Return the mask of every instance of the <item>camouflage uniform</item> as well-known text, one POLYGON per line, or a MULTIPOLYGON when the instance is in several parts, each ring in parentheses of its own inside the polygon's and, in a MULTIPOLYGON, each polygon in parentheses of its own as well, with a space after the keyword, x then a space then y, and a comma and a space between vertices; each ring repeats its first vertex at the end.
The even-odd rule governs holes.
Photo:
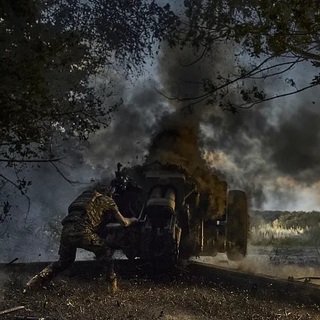
POLYGON ((85 191, 68 207, 68 215, 63 219, 62 223, 63 227, 61 236, 59 252, 60 257, 58 261, 52 263, 43 270, 28 282, 27 286, 31 287, 40 281, 40 286, 49 281, 55 276, 66 269, 75 261, 77 248, 82 248, 92 252, 96 255, 97 259, 104 262, 106 277, 112 282, 116 277, 113 264, 112 256, 114 251, 106 245, 105 241, 101 236, 104 232, 103 228, 109 222, 114 222, 114 213, 119 210, 113 199, 104 195, 98 195, 93 191, 85 191))

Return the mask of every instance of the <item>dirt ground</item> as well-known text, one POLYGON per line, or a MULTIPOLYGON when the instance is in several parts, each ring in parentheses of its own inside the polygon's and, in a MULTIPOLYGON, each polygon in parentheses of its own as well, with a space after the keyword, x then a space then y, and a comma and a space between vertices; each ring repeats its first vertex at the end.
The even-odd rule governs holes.
POLYGON ((32 275, 1 272, 0 311, 19 306, 25 308, 0 316, 0 319, 29 319, 26 317, 36 317, 31 319, 100 319, 120 319, 143 320, 150 319, 177 320, 232 319, 237 320, 248 319, 252 320, 269 319, 291 319, 302 320, 307 319, 320 320, 320 305, 305 306, 297 304, 285 299, 278 299, 277 294, 250 291, 242 289, 229 289, 221 284, 209 283, 202 283, 197 279, 182 273, 169 279, 132 278, 119 280, 119 291, 112 296, 108 292, 104 278, 93 278, 65 275, 60 275, 46 288, 31 292, 23 293, 23 289, 26 279, 32 275))

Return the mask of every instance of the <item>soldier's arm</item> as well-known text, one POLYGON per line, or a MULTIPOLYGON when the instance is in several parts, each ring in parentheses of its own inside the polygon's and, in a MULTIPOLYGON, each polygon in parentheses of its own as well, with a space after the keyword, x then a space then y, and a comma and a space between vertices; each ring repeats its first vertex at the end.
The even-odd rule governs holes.
POLYGON ((112 198, 106 197, 101 197, 102 199, 105 210, 113 211, 115 213, 115 217, 116 219, 122 226, 127 227, 133 223, 137 221, 137 219, 135 218, 125 218, 120 212, 117 205, 116 204, 112 198))
POLYGON ((127 227, 131 225, 133 223, 137 221, 137 219, 135 218, 127 218, 123 217, 123 215, 118 211, 116 211, 115 214, 116 219, 122 226, 127 227))

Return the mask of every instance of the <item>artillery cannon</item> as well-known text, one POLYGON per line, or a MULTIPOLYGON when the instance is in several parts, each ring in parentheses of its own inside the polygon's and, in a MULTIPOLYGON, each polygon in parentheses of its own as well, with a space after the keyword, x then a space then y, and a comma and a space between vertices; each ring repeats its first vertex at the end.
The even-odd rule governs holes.
POLYGON ((181 259, 187 259, 195 255, 215 256, 219 252, 225 252, 230 260, 240 260, 247 254, 248 215, 246 194, 239 190, 232 190, 228 191, 226 182, 220 181, 215 177, 215 190, 202 191, 196 180, 191 177, 180 167, 173 165, 164 165, 158 162, 154 162, 131 172, 135 179, 123 178, 128 174, 119 167, 115 178, 112 183, 124 191, 116 201, 121 209, 119 210, 126 216, 135 216, 139 218, 138 224, 126 230, 109 225, 108 233, 112 239, 116 239, 118 245, 129 259, 139 258, 157 265, 172 267, 181 259), (121 186, 122 181, 126 183, 126 187, 121 186), (137 180, 138 184, 132 182, 137 180))

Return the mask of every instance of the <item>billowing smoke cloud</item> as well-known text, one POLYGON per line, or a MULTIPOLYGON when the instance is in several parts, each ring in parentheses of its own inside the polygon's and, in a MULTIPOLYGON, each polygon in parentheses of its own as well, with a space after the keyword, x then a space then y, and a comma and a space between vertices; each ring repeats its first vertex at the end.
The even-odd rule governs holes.
POLYGON ((271 155, 270 160, 274 163, 279 171, 297 180, 308 184, 312 184, 319 181, 320 173, 319 162, 320 164, 320 154, 317 147, 320 145, 320 134, 319 130, 320 116, 320 112, 318 106, 311 107, 306 105, 289 116, 285 118, 278 129, 274 131, 267 137, 265 137, 265 142, 273 151, 271 155))
POLYGON ((115 115, 110 127, 100 132, 90 140, 90 144, 84 155, 85 161, 95 167, 98 164, 107 168, 111 166, 116 167, 116 162, 121 162, 125 165, 130 166, 144 161, 150 139, 156 125, 162 117, 164 113, 168 113, 169 111, 162 98, 156 93, 153 87, 135 86, 132 93, 127 93, 125 104, 119 110, 115 115))
POLYGON ((246 188, 250 187, 255 197, 255 207, 265 206, 265 201, 274 208, 294 210, 297 203, 302 210, 318 209, 319 205, 316 201, 317 184, 320 178, 320 174, 318 164, 320 159, 317 149, 319 142, 319 112, 316 107, 306 96, 296 96, 297 100, 291 105, 277 106, 273 104, 245 111, 235 116, 227 113, 221 114, 213 114, 204 121, 203 128, 206 150, 206 158, 213 165, 227 172, 229 182, 236 187, 246 188), (276 124, 271 116, 274 108, 279 108, 276 124), (302 191, 308 188, 310 192, 309 197, 302 196, 302 191), (304 207, 298 204, 304 198, 304 207))
MULTIPOLYGON (((173 105, 180 118, 179 122, 188 117, 193 119, 193 125, 197 124, 200 128, 199 143, 203 157, 209 165, 224 173, 230 188, 238 188, 246 190, 252 201, 252 206, 259 208, 299 210, 307 210, 318 209, 320 204, 318 200, 318 182, 320 178, 319 164, 320 156, 318 149, 320 136, 319 107, 319 95, 315 89, 302 94, 298 94, 259 105, 247 110, 243 110, 236 114, 223 111, 219 108, 219 98, 209 106, 204 101, 190 106, 190 97, 200 97, 204 95, 202 80, 206 78, 216 79, 218 75, 226 76, 235 70, 235 47, 224 45, 217 48, 212 56, 204 60, 201 64, 191 63, 198 58, 189 51, 175 50, 166 50, 159 69, 165 94, 171 97, 185 97, 184 101, 173 100, 173 105), (191 111, 189 116, 184 115, 191 111)), ((271 95, 279 94, 282 90, 288 90, 288 77, 294 77, 296 87, 302 86, 306 83, 301 71, 311 74, 316 71, 306 64, 297 68, 290 74, 286 74, 275 83, 268 80, 258 83, 259 88, 271 95)), ((240 100, 239 88, 234 87, 229 94, 231 101, 236 102, 240 100)))
MULTIPOLYGON (((260 170, 252 157, 258 157, 257 153, 252 153, 251 136, 247 128, 254 132, 255 128, 245 123, 248 119, 248 112, 235 115, 224 112, 218 106, 219 101, 212 101, 213 105, 207 105, 205 100, 192 104, 193 98, 204 96, 203 79, 216 77, 224 73, 230 73, 234 67, 232 59, 232 47, 226 46, 219 49, 209 58, 204 59, 202 64, 194 63, 198 58, 189 50, 175 50, 165 51, 160 63, 159 72, 164 91, 168 96, 179 98, 172 101, 175 113, 170 115, 170 121, 166 120, 166 125, 161 128, 171 126, 171 130, 177 127, 194 127, 192 140, 187 135, 184 142, 180 142, 181 149, 187 150, 184 144, 188 143, 188 150, 192 150, 189 145, 193 143, 192 155, 185 152, 185 158, 197 165, 204 167, 208 165, 226 176, 226 180, 234 187, 244 189, 261 202, 263 195, 262 189, 255 182, 250 185, 243 183, 244 179, 242 166, 246 160, 242 157, 245 153, 251 166, 250 173, 254 176, 255 172, 260 170), (230 159, 230 154, 234 155, 235 159, 230 159), (202 164, 204 159, 207 164, 202 164)), ((264 124, 263 115, 256 117, 251 111, 250 117, 264 124)), ((257 121, 256 126, 260 126, 257 121)), ((176 148, 171 148, 176 152, 176 148)))

